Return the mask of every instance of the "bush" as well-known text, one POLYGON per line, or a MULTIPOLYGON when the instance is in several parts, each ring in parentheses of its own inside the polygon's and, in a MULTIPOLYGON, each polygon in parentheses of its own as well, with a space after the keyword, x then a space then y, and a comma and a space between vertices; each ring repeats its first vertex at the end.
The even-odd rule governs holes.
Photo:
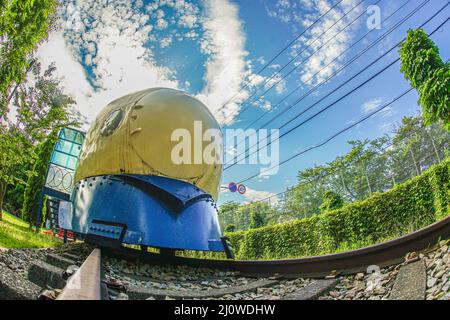
POLYGON ((254 229, 259 228, 265 226, 265 223, 264 218, 260 212, 252 210, 250 214, 249 230, 250 229, 254 229))
MULTIPOLYGON (((37 220, 39 204, 41 200, 41 192, 45 184, 46 173, 50 162, 53 149, 58 137, 56 129, 54 130, 42 144, 38 146, 38 153, 37 151, 38 158, 33 167, 33 174, 29 177, 24 194, 24 202, 22 211, 23 217, 31 226, 42 225, 45 212, 42 212, 39 223, 37 220)), ((45 200, 42 207, 45 208, 45 200)))
POLYGON ((333 210, 338 209, 344 206, 344 201, 341 195, 335 192, 331 191, 327 191, 323 196, 323 201, 321 206, 320 207, 321 213, 333 210))
POLYGON ((238 229, 237 228, 235 224, 229 224, 225 227, 224 232, 227 233, 234 232, 238 229))
POLYGON ((376 194, 367 200, 347 205, 339 209, 331 211, 309 218, 247 231, 227 234, 232 242, 235 254, 238 259, 273 259, 290 258, 325 254, 335 252, 343 247, 351 247, 355 243, 377 243, 386 239, 394 238, 421 228, 442 219, 450 213, 449 169, 450 159, 446 159, 443 163, 434 166, 419 176, 393 188, 382 194, 376 194))

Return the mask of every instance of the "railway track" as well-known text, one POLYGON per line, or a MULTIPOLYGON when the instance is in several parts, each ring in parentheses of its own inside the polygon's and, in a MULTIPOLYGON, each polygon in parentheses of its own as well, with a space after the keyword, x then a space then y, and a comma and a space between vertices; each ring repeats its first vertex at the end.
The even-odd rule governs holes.
POLYGON ((101 276, 101 249, 94 249, 78 270, 71 276, 61 293, 58 295, 57 300, 106 300, 109 298, 107 292, 102 285, 101 276))
POLYGON ((245 275, 258 277, 265 276, 282 275, 286 277, 305 277, 320 278, 336 271, 343 275, 366 271, 368 266, 375 265, 382 267, 387 267, 401 262, 406 254, 410 252, 423 250, 442 239, 450 238, 450 216, 442 220, 422 229, 394 240, 361 249, 335 254, 297 259, 248 261, 244 260, 217 260, 197 259, 172 256, 162 256, 158 254, 148 253, 144 255, 140 252, 129 248, 111 249, 105 249, 105 254, 129 260, 136 260, 143 261, 149 264, 166 264, 196 266, 233 270, 245 275))
MULTIPOLYGON (((441 240, 450 238, 450 217, 428 227, 398 239, 363 249, 320 257, 272 261, 246 261, 193 259, 177 257, 162 260, 160 255, 143 253, 123 248, 119 250, 101 249, 93 249, 90 254, 64 252, 56 254, 48 254, 45 261, 37 261, 29 268, 28 279, 42 288, 53 288, 53 293, 44 293, 41 297, 63 300, 146 299, 262 299, 290 299, 305 300, 323 298, 333 299, 337 297, 339 290, 347 290, 350 282, 361 286, 361 281, 367 287, 370 276, 367 272, 369 266, 377 266, 387 289, 378 291, 378 298, 387 299, 393 289, 398 291, 397 296, 401 297, 402 284, 393 285, 398 273, 404 278, 403 282, 408 283, 408 276, 422 274, 429 278, 437 275, 439 279, 435 281, 425 279, 420 283, 433 284, 442 282, 440 290, 449 290, 450 282, 446 282, 445 277, 449 277, 450 250, 445 243, 439 257, 443 260, 434 266, 429 257, 430 248, 441 240), (420 260, 427 261, 426 265, 433 266, 431 270, 425 269, 424 265, 416 267, 422 271, 407 271, 405 266, 420 260)), ((432 288, 425 287, 427 294, 433 296, 432 288)), ((359 292, 359 298, 364 298, 366 293, 359 292)), ((92 250, 85 246, 84 252, 92 250)))

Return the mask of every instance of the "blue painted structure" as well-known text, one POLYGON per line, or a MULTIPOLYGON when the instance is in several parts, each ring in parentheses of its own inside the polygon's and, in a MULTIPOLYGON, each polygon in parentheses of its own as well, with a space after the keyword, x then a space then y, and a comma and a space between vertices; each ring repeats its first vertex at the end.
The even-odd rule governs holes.
POLYGON ((74 174, 77 166, 79 157, 85 138, 85 132, 71 128, 62 128, 58 134, 58 139, 54 147, 51 157, 45 180, 45 184, 40 193, 40 197, 38 209, 38 218, 36 228, 40 228, 39 222, 41 221, 44 196, 48 196, 55 206, 51 210, 53 228, 56 230, 59 226, 58 215, 58 209, 61 201, 67 202, 70 201, 70 195, 72 191, 74 174))
POLYGON ((124 175, 107 175, 88 178, 76 183, 71 198, 73 205, 72 216, 69 220, 71 230, 83 234, 93 235, 123 243, 161 248, 209 251, 224 251, 224 247, 221 241, 221 234, 215 202, 210 195, 191 184, 178 180, 156 176, 122 174, 124 175))

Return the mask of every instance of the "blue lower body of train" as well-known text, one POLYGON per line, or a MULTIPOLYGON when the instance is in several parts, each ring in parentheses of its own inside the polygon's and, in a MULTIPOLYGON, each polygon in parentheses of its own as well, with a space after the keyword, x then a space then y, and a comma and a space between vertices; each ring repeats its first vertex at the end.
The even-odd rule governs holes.
POLYGON ((71 230, 77 233, 111 242, 180 250, 220 251, 226 251, 225 241, 221 238, 221 234, 215 202, 211 196, 193 185, 179 180, 155 176, 123 174, 119 175, 107 175, 88 178, 76 183, 71 196, 72 208, 65 217, 60 217, 64 224, 63 228, 71 230))

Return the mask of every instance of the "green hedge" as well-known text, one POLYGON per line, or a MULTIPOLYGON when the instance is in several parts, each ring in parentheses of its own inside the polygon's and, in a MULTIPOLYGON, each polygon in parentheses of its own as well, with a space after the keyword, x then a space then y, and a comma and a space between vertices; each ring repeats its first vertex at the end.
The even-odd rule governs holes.
POLYGON ((366 200, 348 205, 339 209, 309 218, 252 230, 226 234, 231 239, 237 259, 272 259, 291 258, 325 254, 356 247, 360 244, 366 245, 397 237, 424 227, 445 217, 450 213, 449 168, 450 161, 448 157, 444 162, 429 169, 421 175, 402 184, 382 194, 376 194, 366 200))

